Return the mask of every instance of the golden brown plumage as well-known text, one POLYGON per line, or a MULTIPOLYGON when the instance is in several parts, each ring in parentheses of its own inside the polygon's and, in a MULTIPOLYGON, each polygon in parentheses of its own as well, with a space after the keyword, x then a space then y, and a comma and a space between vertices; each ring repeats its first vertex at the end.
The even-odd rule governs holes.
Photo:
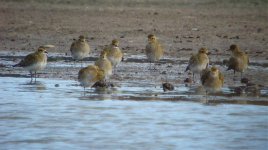
POLYGON ((106 51, 102 51, 100 57, 95 63, 96 67, 97 66, 104 71, 105 77, 107 80, 112 74, 112 66, 111 62, 107 59, 107 53, 106 51))
POLYGON ((249 62, 249 58, 247 54, 245 52, 241 51, 237 45, 231 45, 229 51, 230 49, 232 53, 230 58, 227 64, 228 65, 228 69, 226 70, 234 70, 234 77, 236 71, 241 73, 241 79, 242 77, 242 73, 247 69, 249 62))
POLYGON ((71 54, 74 60, 81 60, 89 55, 90 51, 90 47, 88 43, 86 41, 85 37, 81 35, 78 40, 76 40, 72 43, 70 48, 71 54))
POLYGON ((42 70, 46 67, 47 63, 47 53, 46 48, 50 48, 45 46, 40 46, 37 50, 37 51, 28 55, 22 60, 17 64, 13 66, 16 67, 23 67, 29 71, 31 75, 31 82, 33 77, 33 73, 34 71, 35 79, 36 81, 36 72, 40 70, 42 70))
POLYGON ((145 51, 148 61, 151 62, 159 61, 162 58, 164 51, 161 45, 156 38, 156 36, 152 34, 148 35, 148 44, 146 46, 145 51))
POLYGON ((203 70, 207 68, 209 63, 209 59, 207 55, 208 54, 208 50, 205 48, 200 48, 197 54, 191 56, 189 60, 188 65, 185 71, 185 72, 189 70, 192 71, 193 75, 193 81, 194 79, 194 75, 195 73, 200 74, 202 71, 203 70))
POLYGON ((78 81, 80 82, 81 86, 85 87, 89 87, 93 85, 94 83, 103 79, 104 79, 105 75, 104 76, 104 71, 102 70, 97 66, 93 65, 90 65, 86 67, 81 69, 80 70, 78 74, 78 81))
POLYGON ((202 71, 201 76, 201 80, 202 84, 206 90, 206 92, 215 92, 220 91, 222 87, 224 82, 224 78, 222 73, 219 70, 219 69, 214 66, 210 68, 208 68, 202 71))
POLYGON ((113 67, 115 67, 122 61, 123 55, 123 54, 119 47, 119 41, 115 39, 113 39, 111 44, 107 46, 104 50, 107 54, 108 61, 109 59, 110 61, 111 62, 113 67))

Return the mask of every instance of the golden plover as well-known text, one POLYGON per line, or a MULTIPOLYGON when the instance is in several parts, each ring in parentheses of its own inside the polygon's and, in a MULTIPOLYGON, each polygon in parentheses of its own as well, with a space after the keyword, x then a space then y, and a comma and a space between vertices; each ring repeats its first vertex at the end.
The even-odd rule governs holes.
POLYGON ((78 81, 80 82, 81 86, 83 86, 85 91, 86 86, 87 87, 90 87, 96 82, 104 79, 105 75, 104 76, 104 71, 99 68, 98 66, 94 65, 90 65, 86 67, 81 69, 80 70, 78 74, 78 81))
POLYGON ((40 70, 42 70, 46 67, 47 63, 47 53, 46 49, 48 48, 55 47, 52 45, 44 45, 39 47, 36 52, 28 54, 25 58, 18 63, 19 64, 14 65, 14 67, 23 67, 29 71, 31 75, 31 81, 32 83, 33 76, 33 74, 36 82, 36 72, 40 70))
POLYGON ((208 50, 205 48, 200 48, 197 54, 191 56, 189 60, 188 65, 185 71, 185 72, 189 70, 192 71, 193 76, 193 80, 195 80, 194 77, 195 73, 199 74, 199 76, 202 71, 203 70, 207 68, 209 64, 209 59, 207 55, 208 54, 208 50))
POLYGON ((100 57, 95 63, 96 67, 97 66, 104 71, 105 77, 105 79, 108 79, 112 74, 112 68, 113 70, 111 62, 107 59, 107 55, 106 51, 102 51, 100 57))

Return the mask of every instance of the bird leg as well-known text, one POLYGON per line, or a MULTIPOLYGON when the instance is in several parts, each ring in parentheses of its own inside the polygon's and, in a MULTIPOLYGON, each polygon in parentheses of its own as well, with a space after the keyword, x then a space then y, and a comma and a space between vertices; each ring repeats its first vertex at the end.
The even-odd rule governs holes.
POLYGON ((36 78, 37 74, 35 70, 35 81, 36 83, 36 78))
POLYGON ((206 89, 206 97, 205 104, 208 104, 208 91, 206 89))
POLYGON ((32 80, 33 77, 33 74, 31 70, 30 73, 31 79, 30 83, 32 83, 33 78, 32 80))
POLYGON ((235 71, 234 69, 233 77, 233 81, 235 81, 235 71))

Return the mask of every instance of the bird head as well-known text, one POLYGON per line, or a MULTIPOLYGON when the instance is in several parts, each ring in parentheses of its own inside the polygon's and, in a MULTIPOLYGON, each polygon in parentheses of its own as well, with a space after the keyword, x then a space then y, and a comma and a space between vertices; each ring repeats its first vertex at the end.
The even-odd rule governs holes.
POLYGON ((234 44, 232 44, 229 49, 229 51, 231 51, 233 53, 239 52, 240 50, 238 46, 234 44))
POLYGON ((208 54, 208 50, 207 49, 202 47, 202 48, 199 49, 199 53, 206 54, 208 54))
POLYGON ((156 36, 152 34, 151 34, 149 35, 148 36, 148 42, 151 43, 156 41, 156 36))
POLYGON ((82 35, 79 36, 79 41, 84 42, 86 41, 85 37, 82 35))
POLYGON ((107 57, 107 52, 106 51, 102 51, 100 55, 100 58, 104 58, 103 59, 107 57))
POLYGON ((39 53, 48 53, 45 48, 39 47, 37 51, 39 53))
POLYGON ((114 46, 118 47, 119 45, 119 41, 116 39, 112 40, 112 43, 110 43, 114 46))
POLYGON ((211 66, 211 70, 210 73, 212 77, 217 77, 219 73, 219 71, 217 67, 213 66, 212 68, 211 66))

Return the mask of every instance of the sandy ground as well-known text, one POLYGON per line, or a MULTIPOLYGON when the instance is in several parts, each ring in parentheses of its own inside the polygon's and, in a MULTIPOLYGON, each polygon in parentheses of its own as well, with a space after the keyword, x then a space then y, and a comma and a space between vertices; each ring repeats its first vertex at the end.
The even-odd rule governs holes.
MULTIPOLYGON (((156 35, 165 48, 165 55, 158 70, 154 75, 159 82, 167 78, 174 83, 182 83, 185 78, 189 76, 184 70, 191 53, 195 53, 200 47, 207 47, 211 53, 210 57, 212 64, 220 67, 222 71, 226 69, 221 63, 223 59, 228 58, 230 54, 225 50, 232 44, 237 44, 249 54, 251 65, 244 75, 255 83, 267 86, 268 74, 267 68, 268 64, 268 25, 267 21, 268 15, 267 9, 268 3, 264 1, 238 1, 232 2, 231 0, 223 1, 210 0, 196 1, 192 0, 188 1, 164 1, 152 0, 144 2, 138 1, 123 1, 119 0, 111 1, 104 0, 97 2, 86 1, 82 0, 74 2, 65 0, 51 1, 29 1, 31 0, 15 1, 0 1, 0 51, 2 60, 8 60, 7 62, 3 61, 1 63, 2 76, 14 74, 25 74, 24 69, 15 70, 6 66, 17 63, 24 55, 35 50, 38 46, 46 44, 52 44, 56 47, 49 50, 50 62, 45 72, 52 74, 44 77, 67 78, 76 80, 78 69, 67 67, 63 68, 64 71, 74 70, 67 75, 61 73, 62 66, 53 65, 53 62, 60 63, 62 62, 68 64, 70 59, 70 54, 69 49, 73 39, 81 35, 85 35, 92 49, 91 56, 87 61, 94 61, 104 46, 110 43, 112 39, 116 38, 120 40, 120 46, 125 54, 126 61, 119 66, 118 73, 122 75, 119 77, 115 76, 112 78, 120 81, 133 80, 148 80, 151 75, 147 70, 146 75, 140 74, 141 70, 138 66, 142 66, 145 71, 149 64, 143 65, 145 61, 144 50, 147 40, 147 35, 152 33, 156 35), (258 75, 256 78, 256 71, 258 75)), ((224 72, 227 86, 231 86, 233 82, 231 79, 233 73, 231 72, 224 72)))

